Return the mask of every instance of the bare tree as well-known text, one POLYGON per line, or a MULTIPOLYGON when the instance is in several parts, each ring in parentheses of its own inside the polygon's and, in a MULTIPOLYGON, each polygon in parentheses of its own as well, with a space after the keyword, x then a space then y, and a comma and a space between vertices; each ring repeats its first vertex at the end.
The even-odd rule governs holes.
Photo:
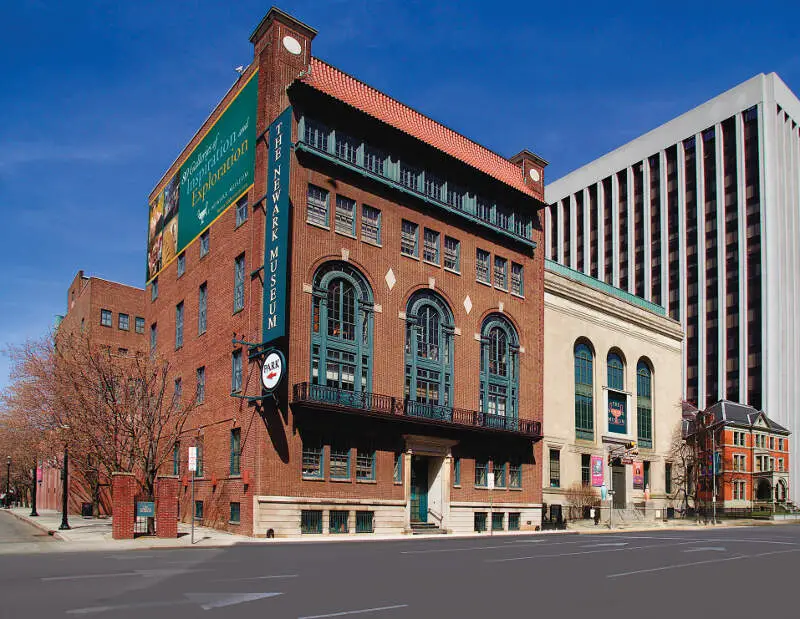
POLYGON ((117 355, 109 347, 95 345, 81 334, 65 333, 11 350, 12 382, 3 399, 5 412, 26 420, 26 424, 49 438, 50 451, 57 451, 54 446, 68 444, 72 463, 91 487, 90 492, 96 512, 100 486, 109 481, 113 472, 133 472, 146 493, 153 495, 157 474, 171 457, 173 448, 194 405, 194 397, 184 397, 168 361, 144 355, 117 355))
POLYGON ((677 424, 673 432, 667 461, 672 465, 672 492, 667 495, 672 506, 676 507, 684 513, 697 505, 698 486, 697 481, 697 451, 693 440, 687 440, 684 436, 683 424, 677 424))
POLYGON ((565 498, 569 506, 569 520, 582 519, 586 507, 600 507, 600 497, 598 492, 591 486, 586 486, 579 482, 575 482, 565 491, 565 498))

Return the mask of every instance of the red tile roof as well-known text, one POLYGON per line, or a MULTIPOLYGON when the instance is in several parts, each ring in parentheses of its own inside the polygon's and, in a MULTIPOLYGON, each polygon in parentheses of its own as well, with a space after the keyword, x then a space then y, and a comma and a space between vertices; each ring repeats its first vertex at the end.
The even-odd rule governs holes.
POLYGON ((524 183, 522 170, 499 155, 465 137, 317 58, 311 58, 311 72, 303 77, 302 81, 313 88, 349 105, 399 130, 432 146, 508 185, 528 195, 536 197, 533 190, 524 183))

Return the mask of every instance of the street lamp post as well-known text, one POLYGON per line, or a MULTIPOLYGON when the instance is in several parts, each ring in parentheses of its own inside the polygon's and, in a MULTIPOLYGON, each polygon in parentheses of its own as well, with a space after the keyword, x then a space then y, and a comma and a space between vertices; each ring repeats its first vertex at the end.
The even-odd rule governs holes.
POLYGON ((32 486, 31 497, 32 507, 30 515, 32 517, 38 517, 39 515, 37 511, 37 497, 38 475, 38 462, 35 462, 34 464, 32 480, 32 486))
POLYGON ((5 508, 8 509, 10 508, 10 477, 11 461, 11 456, 7 456, 7 478, 5 498, 5 508))
POLYGON ((69 488, 68 483, 68 445, 65 441, 62 477, 63 486, 62 487, 62 521, 59 530, 67 530, 71 529, 68 520, 68 492, 69 488))

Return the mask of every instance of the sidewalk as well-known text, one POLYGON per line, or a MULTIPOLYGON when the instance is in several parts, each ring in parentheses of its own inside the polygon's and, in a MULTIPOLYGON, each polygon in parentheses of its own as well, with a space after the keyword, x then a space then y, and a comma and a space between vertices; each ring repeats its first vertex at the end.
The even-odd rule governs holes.
MULTIPOLYGON (((30 517, 30 508, 19 507, 6 510, 19 519, 29 523, 47 532, 55 538, 69 543, 70 549, 80 550, 91 549, 140 549, 182 547, 191 547, 190 524, 179 523, 179 537, 175 539, 165 539, 148 536, 139 537, 133 540, 114 540, 112 536, 112 518, 84 518, 78 515, 69 515, 70 530, 59 530, 62 518, 61 512, 53 510, 38 510, 39 517, 30 517)), ((211 547, 230 546, 236 544, 262 541, 246 536, 233 534, 207 527, 195 526, 194 547, 211 547)))

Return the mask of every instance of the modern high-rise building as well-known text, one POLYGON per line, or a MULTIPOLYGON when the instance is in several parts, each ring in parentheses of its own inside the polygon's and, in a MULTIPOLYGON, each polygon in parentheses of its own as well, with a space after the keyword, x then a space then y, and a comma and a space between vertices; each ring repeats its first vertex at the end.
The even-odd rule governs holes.
MULTIPOLYGON (((557 180, 546 187, 545 257, 660 305, 684 327, 684 398, 702 408, 724 398, 766 410, 770 417, 791 429, 800 425, 800 167, 800 101, 775 73, 757 76, 557 180)), ((800 433, 791 435, 792 450, 796 453, 800 433)), ((797 458, 791 461, 795 480, 800 476, 797 458)))

